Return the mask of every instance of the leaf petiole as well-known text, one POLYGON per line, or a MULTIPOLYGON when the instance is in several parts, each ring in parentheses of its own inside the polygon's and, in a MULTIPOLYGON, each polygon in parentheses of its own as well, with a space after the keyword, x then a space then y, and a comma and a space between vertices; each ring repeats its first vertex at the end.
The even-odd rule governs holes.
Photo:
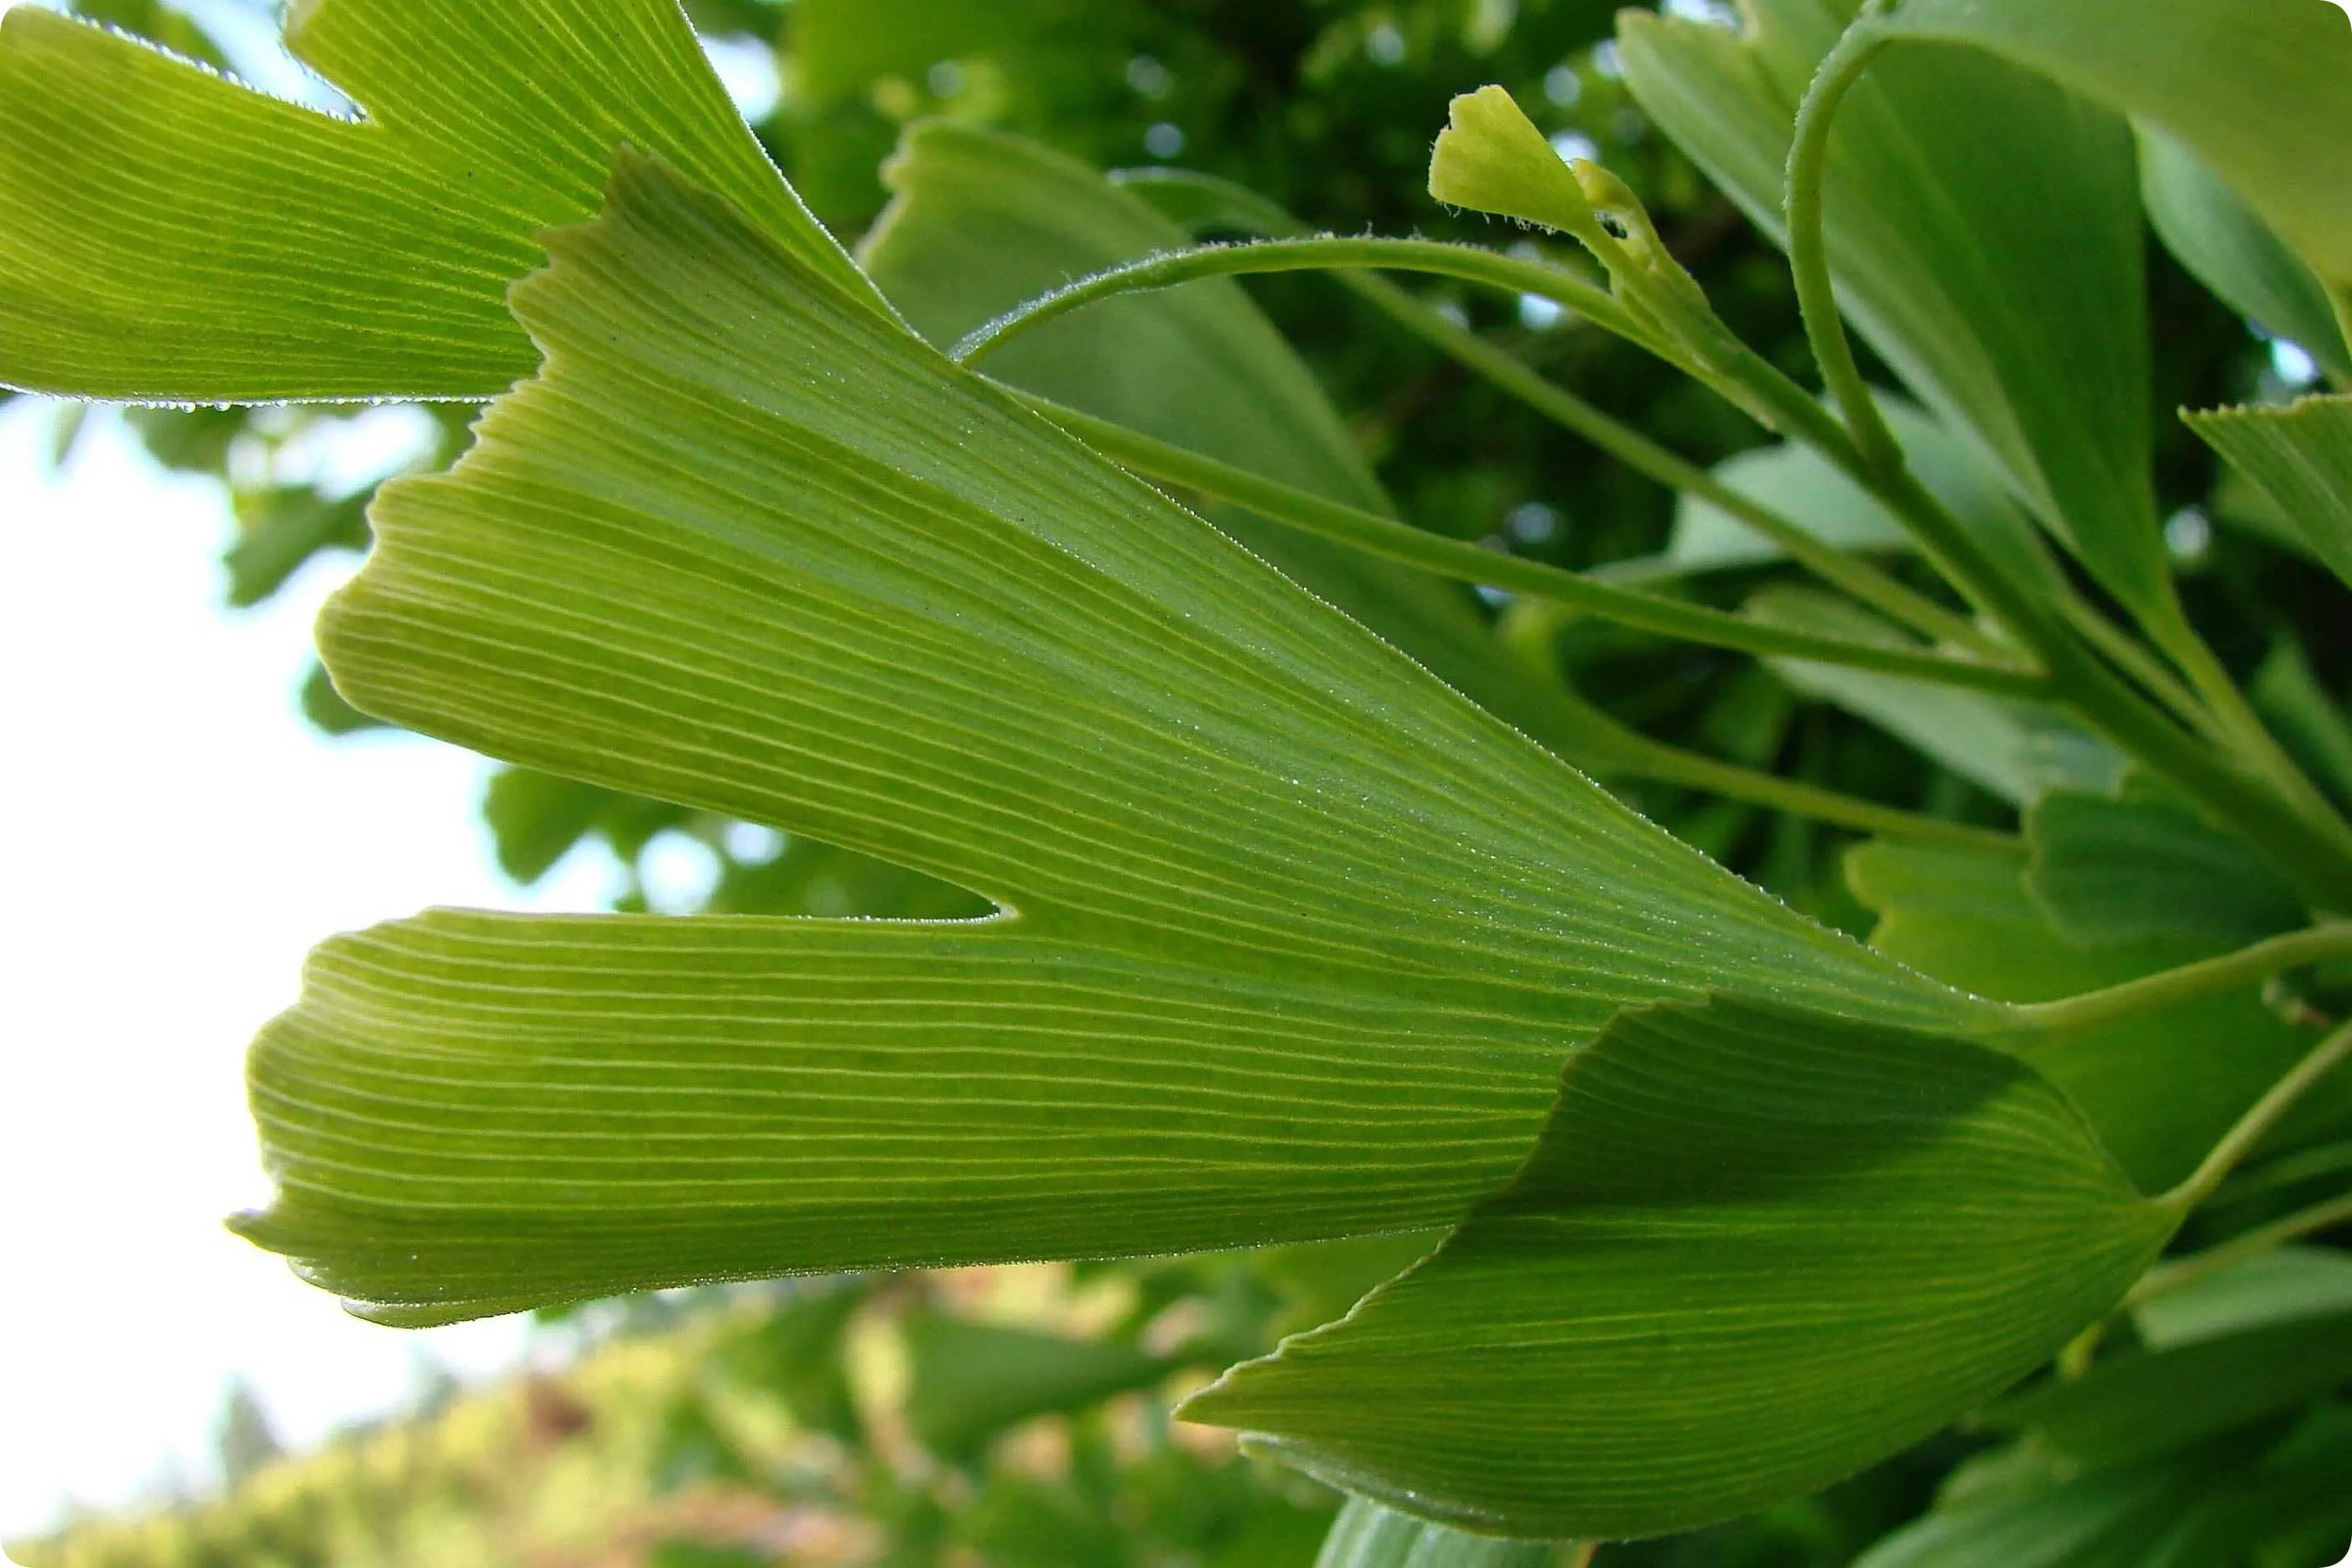
POLYGON ((2007 1028, 2036 1033, 2073 1032, 2124 1021, 2189 1001, 2253 984, 2291 970, 2329 959, 2352 958, 2352 922, 2332 921, 2273 937, 2231 953, 2081 995, 2042 1003, 2012 1005, 2006 1009, 2007 1028))
POLYGON ((1616 623, 1708 646, 1759 655, 1807 658, 2029 700, 2047 698, 2046 683, 2032 670, 1968 661, 1927 650, 1863 643, 1774 626, 1585 577, 1575 573, 1437 536, 1405 523, 1318 496, 1045 400, 1028 396, 1031 406, 1107 456, 1150 479, 1190 488, 1248 508, 1278 522, 1444 576, 1561 603, 1616 623))
POLYGON ((1094 303, 1123 294, 1160 289, 1212 278, 1304 270, 1376 268, 1444 276, 1549 300, 1652 352, 1671 358, 1662 342, 1631 317, 1607 289, 1555 263, 1528 260, 1469 246, 1415 239, 1318 236, 1207 245, 1149 256, 1093 274, 1024 303, 968 334, 950 352, 959 363, 972 364, 1040 325, 1094 303))

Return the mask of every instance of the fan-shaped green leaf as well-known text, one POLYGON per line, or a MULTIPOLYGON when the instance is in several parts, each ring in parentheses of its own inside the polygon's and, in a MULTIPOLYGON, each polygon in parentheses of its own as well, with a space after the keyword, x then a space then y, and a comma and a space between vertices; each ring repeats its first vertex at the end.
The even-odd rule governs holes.
POLYGON ((0 20, 0 383, 76 396, 206 401, 493 395, 534 367, 531 343, 504 308, 507 285, 541 264, 538 231, 593 216, 619 145, 659 155, 732 204, 837 285, 873 299, 871 289, 776 173, 736 113, 673 0, 520 0, 490 6, 462 0, 314 0, 292 8, 289 47, 359 104, 366 119, 348 122, 259 94, 123 37, 28 5, 0 20))
POLYGON ((2352 307, 2352 98, 2343 88, 2352 77, 2352 19, 2332 0, 1905 0, 1871 25, 1896 37, 1976 46, 2048 76, 2112 109, 2168 133, 2230 184, 2309 265, 2335 296, 2340 323, 2352 307))
POLYGON ((1863 1026, 1720 997, 1629 1012, 1570 1062, 1545 1139, 1521 1173, 1424 1263, 1371 1295, 1346 1319, 1234 1370, 1184 1406, 1189 1417, 1240 1427, 1311 1473, 1429 1517, 1528 1537, 1616 1538, 1691 1529, 1818 1488, 1916 1439, 2000 1392, 2112 1304, 2161 1248, 2174 1221, 2136 1192, 2061 1094, 2014 1058, 1947 1038, 1863 1026))
POLYGON ((551 237, 554 265, 517 289, 514 308, 548 353, 542 375, 493 406, 457 469, 382 492, 375 555, 324 616, 322 640, 340 685, 363 708, 547 772, 804 832, 978 891, 1006 912, 976 924, 537 920, 446 914, 329 943, 315 958, 303 1001, 257 1045, 253 1090, 281 1198, 251 1229, 344 1293, 434 1317, 685 1279, 906 1262, 1195 1248, 1450 1223, 1520 1163, 1540 1130, 1559 1060, 1626 1003, 1732 981, 1805 1006, 1941 1025, 1976 1016, 1970 1005, 1803 921, 1673 841, 1191 517, 840 291, 719 204, 631 159, 603 220, 551 237))

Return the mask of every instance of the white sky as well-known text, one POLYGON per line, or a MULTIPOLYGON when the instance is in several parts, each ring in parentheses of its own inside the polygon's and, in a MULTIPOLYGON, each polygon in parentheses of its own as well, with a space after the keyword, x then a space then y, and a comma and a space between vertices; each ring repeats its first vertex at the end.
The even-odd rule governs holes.
POLYGON ((584 909, 601 905, 613 868, 582 857, 527 895, 497 875, 475 813, 484 764, 467 753, 409 738, 331 741, 310 730, 293 709, 316 606, 344 570, 314 570, 260 612, 223 611, 217 556, 231 525, 211 485, 162 475, 110 416, 95 421, 68 473, 53 480, 44 470, 54 407, 23 399, 0 412, 0 821, 6 828, 0 918, 0 1539, 41 1528, 69 1500, 117 1503, 166 1475, 205 1476, 212 1424, 231 1375, 247 1376, 285 1438, 314 1441, 336 1423, 395 1405, 415 1387, 421 1349, 462 1372, 510 1364, 524 1336, 515 1321, 412 1335, 362 1323, 220 1227, 223 1215, 265 1197, 240 1086, 240 1052, 252 1029, 292 999, 305 948, 326 934, 437 904, 584 909))

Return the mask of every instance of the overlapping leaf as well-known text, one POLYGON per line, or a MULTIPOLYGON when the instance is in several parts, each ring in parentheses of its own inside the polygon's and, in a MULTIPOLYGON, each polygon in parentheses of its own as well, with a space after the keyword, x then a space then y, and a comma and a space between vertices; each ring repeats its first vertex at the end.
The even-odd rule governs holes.
POLYGON ((554 238, 555 266, 518 290, 514 307, 548 353, 542 375, 495 406, 458 468, 383 493, 375 558, 323 623, 337 680, 363 708, 546 771, 778 825, 906 865, 990 897, 1007 916, 966 926, 520 920, 445 914, 331 943, 314 960, 305 997, 257 1047, 255 1093, 282 1197, 252 1231, 346 1293, 438 1316, 663 1280, 861 1264, 1186 1248, 1448 1222, 1510 1173, 1537 1136, 1558 1061, 1624 1003, 1730 981, 1827 1011, 1955 1023, 1958 1002, 1800 921, 1670 840, 1188 516, 843 295, 802 261, 650 164, 629 163, 603 220, 554 238))
POLYGON ((620 0, 588 7, 561 0, 317 0, 292 9, 289 47, 360 104, 366 120, 349 122, 258 94, 127 37, 27 5, 0 20, 0 384, 79 396, 214 401, 403 396, 488 398, 533 369, 533 348, 504 306, 507 285, 541 264, 538 231, 594 214, 617 146, 628 144, 672 163, 846 290, 876 298, 844 254, 810 217, 742 124, 672 0, 620 0))
POLYGON ((1930 42, 1968 44, 2014 61, 2169 135, 2231 186, 2314 270, 2334 297, 2340 324, 2352 322, 2352 208, 2343 195, 2352 184, 2352 100, 2342 89, 2352 74, 2352 20, 2331 0, 1908 0, 1872 24, 1891 35, 1930 42))
POLYGON ((2062 1095, 2017 1061, 1972 1045, 1720 998, 1627 1013, 1565 1069, 1559 1108, 1527 1168, 1422 1265, 1375 1292, 1341 1322, 1287 1342, 1275 1357, 1239 1367, 1184 1406, 1186 1415, 1254 1432, 1274 1452, 1333 1482, 1429 1516, 1527 1538, 1623 1538, 1692 1529, 1826 1484, 1946 1424, 2051 1354, 2138 1275, 2163 1245, 2173 1221, 2138 1194, 2062 1095))
MULTIPOLYGON (((1828 247, 1844 308, 1871 343, 1927 406, 1990 456, 2018 494, 2116 595, 2143 609, 2161 605, 2168 594, 2150 476, 2149 368, 2135 152, 2124 121, 2015 65, 1963 51, 1911 49, 1883 58, 1845 101, 1832 133, 1825 196, 1828 247)), ((1627 81, 1644 108, 1767 234, 1781 236, 1783 178, 1797 109, 1818 64, 1859 7, 1854 0, 1753 0, 1748 34, 1629 10, 1620 20, 1627 81)))

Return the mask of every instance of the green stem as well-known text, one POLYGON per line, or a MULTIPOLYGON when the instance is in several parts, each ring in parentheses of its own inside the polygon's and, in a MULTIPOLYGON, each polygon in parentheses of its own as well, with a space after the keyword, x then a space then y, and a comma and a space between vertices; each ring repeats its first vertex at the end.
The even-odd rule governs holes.
POLYGON ((1657 595, 1592 581, 1574 573, 1432 534, 1392 519, 1331 500, 1039 398, 1027 398, 1042 414, 1112 458, 1150 478, 1186 487, 1247 507, 1275 521, 1459 581, 1526 594, 1658 635, 1765 657, 1806 658, 2015 697, 2047 698, 2048 689, 2033 672, 1966 661, 1925 650, 1862 643, 1777 626, 1657 595))
POLYGON ((2158 1201, 2183 1215, 2203 1203, 2244 1158, 2252 1152, 2311 1089, 2352 1058, 2352 1023, 2335 1029, 2242 1117, 2189 1178, 2158 1201))
MULTIPOLYGON (((1870 25, 1885 0, 1871 0, 1822 62, 1801 108, 1788 168, 1787 213, 1790 259, 1802 316, 1821 372, 1853 435, 1850 448, 1822 448, 1896 510, 1951 582, 2019 636, 2047 668, 2064 700, 2094 726, 2179 785, 2256 843, 2318 908, 2342 908, 2352 899, 2352 826, 2326 808, 2289 764, 2287 782, 2280 780, 2266 734, 2259 744, 2236 731, 2234 686, 2216 718, 2231 739, 2251 749, 2254 768, 2179 730, 2084 646, 2063 608, 2054 615, 1996 570, 1967 532, 1912 476, 1862 376, 1838 311, 1824 230, 1822 192, 1831 133, 1840 104, 1889 39, 1870 25)), ((2220 696, 2192 654, 2185 668, 2209 702, 2220 696)), ((2183 641, 2203 649, 2191 632, 2183 641)))
POLYGON ((2013 847, 2017 842, 2013 835, 1882 805, 1657 742, 1633 732, 1638 746, 1629 746, 1607 772, 1692 789, 1874 836, 1947 844, 1969 848, 2013 847))
POLYGON ((2234 752, 2215 747, 2209 737, 2184 731, 2156 708, 2075 635, 2063 616, 1997 569, 1971 534, 1906 468, 1877 471, 1832 451, 1828 455, 1895 513, 1948 576, 1987 608, 2039 658, 2061 700, 2080 718, 2235 828, 2268 858, 2315 910, 2352 909, 2352 829, 2331 814, 2324 817, 2301 810, 2266 777, 2249 769, 2234 752))
POLYGON ((1563 1568, 1590 1568, 1593 1563, 1601 1543, 1596 1542, 1570 1544, 1563 1560, 1563 1568))
POLYGON ((953 349, 951 357, 969 365, 1043 323, 1099 301, 1130 292, 1155 290, 1211 278, 1303 270, 1375 268, 1440 275, 1548 299, 1654 353, 1664 352, 1659 341, 1629 316, 1607 289, 1556 264, 1527 260, 1473 247, 1423 240, 1327 236, 1203 246, 1146 257, 1085 277, 1023 304, 971 332, 953 349))
POLYGON ((2185 685, 2144 644, 2116 626, 2071 588, 2060 603, 2067 625, 2092 647, 2162 703, 2175 717, 2220 741, 2226 739, 2221 724, 2185 685))
POLYGON ((2352 1194, 2346 1194, 2250 1230, 2218 1246, 2151 1269, 2125 1299, 2123 1309, 2129 1309, 2304 1237, 2352 1223, 2352 1194))
MULTIPOLYGON (((1711 473, 1566 390, 1494 345, 1449 321, 1386 279, 1345 274, 1342 283, 1414 334, 1512 396, 1664 486, 1705 500, 1779 545, 1790 558, 1825 582, 1932 639, 1992 657, 2014 657, 2015 649, 2005 647, 1973 624, 1853 555, 1832 546, 1786 516, 1725 484, 1711 473)), ((1797 401, 1818 415, 1820 406, 1799 392, 1797 401)))
POLYGON ((1785 206, 1790 261, 1803 322, 1823 380, 1843 414, 1861 458, 1873 469, 1891 472, 1904 464, 1902 449, 1885 422, 1862 375, 1839 313, 1824 232, 1823 187, 1829 143, 1838 108, 1887 41, 1866 26, 1871 7, 1845 32, 1821 63, 1799 110, 1787 171, 1785 206))
POLYGON ((2044 1003, 2012 1005, 2006 1009, 2007 1027, 2042 1033, 2082 1031, 2161 1011, 2185 1002, 2252 985, 2288 971, 2330 959, 2352 958, 2352 922, 2331 922, 2280 935, 2231 953, 2081 995, 2044 1003))

